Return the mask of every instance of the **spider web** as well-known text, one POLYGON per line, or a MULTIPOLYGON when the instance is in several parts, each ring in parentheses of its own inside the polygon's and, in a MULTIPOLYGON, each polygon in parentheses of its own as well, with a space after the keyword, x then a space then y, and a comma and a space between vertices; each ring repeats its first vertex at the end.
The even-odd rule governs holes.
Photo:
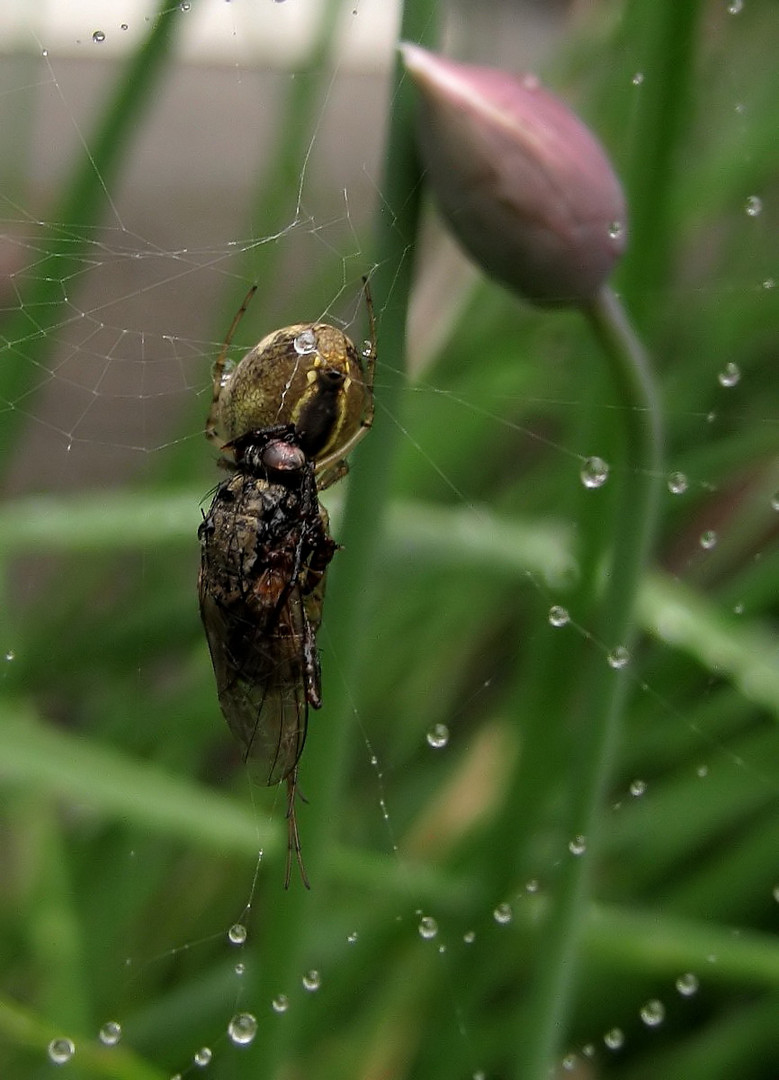
MULTIPOLYGON (((420 605, 389 607, 375 634, 387 666, 370 691, 349 687, 363 750, 342 832, 379 860, 364 867, 344 856, 329 925, 296 986, 269 986, 261 979, 267 906, 296 902, 281 892, 277 840, 283 832, 284 793, 254 791, 242 777, 221 724, 195 608, 198 505, 218 478, 202 433, 211 393, 208 371, 249 280, 260 280, 260 294, 237 334, 244 346, 283 323, 324 317, 360 335, 360 275, 371 270, 371 212, 380 202, 382 84, 393 49, 390 4, 361 0, 341 12, 338 50, 283 194, 256 196, 291 78, 304 79, 325 6, 309 0, 264 5, 208 0, 180 6, 180 51, 114 175, 98 175, 106 207, 100 221, 74 224, 51 215, 76 158, 92 159, 100 107, 115 84, 118 62, 148 34, 152 9, 81 7, 65 25, 65 5, 53 5, 51 23, 19 22, 20 51, 5 68, 1 107, 19 151, 6 159, 0 201, 7 356, 19 374, 0 403, 10 442, 4 538, 13 569, 4 642, 11 702, 26 691, 41 721, 98 747, 68 782, 64 827, 44 795, 29 806, 9 784, 14 823, 36 812, 36 861, 45 860, 55 833, 72 880, 53 882, 50 866, 14 896, 35 906, 47 888, 66 903, 65 931, 33 948, 50 912, 44 905, 24 938, 58 1061, 96 1061, 95 1047, 147 1061, 154 1075, 255 1076, 259 1042, 285 1039, 270 1027, 301 1011, 302 1053, 335 1069, 340 1048, 304 1035, 327 1008, 328 986, 377 978, 376 962, 396 980, 415 972, 433 988, 426 1022, 449 1034, 461 1076, 487 1077, 500 1059, 483 1031, 468 983, 479 947, 493 948, 496 934, 523 936, 560 858, 586 855, 586 837, 556 837, 546 821, 523 886, 496 901, 444 903, 444 892, 474 885, 445 870, 445 852, 489 816, 517 747, 500 693, 515 677, 516 635, 528 635, 530 656, 548 628, 592 645, 592 663, 635 664, 633 737, 613 789, 614 860, 639 839, 670 867, 651 897, 660 906, 677 868, 661 833, 680 806, 693 817, 718 799, 755 819, 754 832, 732 850, 734 866, 771 826, 758 813, 779 794, 766 715, 775 709, 775 646, 759 603, 759 566, 770 563, 779 484, 764 436, 778 418, 770 395, 757 413, 742 391, 751 374, 734 365, 735 335, 704 359, 711 392, 690 401, 667 375, 667 405, 688 443, 668 464, 662 516, 681 521, 665 551, 666 574, 644 600, 642 619, 655 644, 640 661, 603 641, 568 607, 575 512, 523 518, 521 492, 500 483, 521 454, 528 485, 548 466, 571 479, 556 495, 581 507, 573 491, 600 499, 616 466, 613 445, 591 445, 575 417, 618 410, 601 386, 577 389, 566 369, 591 347, 571 319, 529 312, 526 338, 548 366, 543 380, 520 368, 474 379, 436 357, 462 306, 473 305, 460 353, 470 357, 501 326, 509 349, 518 311, 499 293, 482 286, 437 233, 430 239, 410 330, 414 369, 399 416, 382 411, 381 350, 377 378, 377 422, 400 427, 399 503, 389 525, 393 565, 381 596, 420 585, 420 605), (144 797, 143 763, 172 775, 169 802, 154 803, 150 827, 100 787, 101 751, 116 746, 111 782, 144 797), (191 783, 216 791, 238 835, 229 852, 219 851, 221 823, 206 840, 175 817, 191 783), (388 647, 425 615, 429 637, 449 634, 447 647, 420 662, 388 647), (375 911, 362 911, 344 897, 391 862, 393 884, 375 911), (756 453, 739 468, 708 445, 753 423, 756 453), (459 602, 447 567, 468 561, 444 539, 456 525, 473 564, 459 602), (81 1002, 63 1006, 79 963, 102 1016, 81 1002), (691 808, 670 764, 676 753, 704 792, 691 808), (676 650, 708 669, 710 713, 692 707, 702 687, 676 650), (754 567, 719 591, 735 552, 754 567), (137 533, 131 552, 110 533, 123 522, 137 533), (726 716, 722 699, 740 691, 750 706, 726 716), (714 628, 698 605, 717 593, 714 628), (427 501, 429 537, 412 515, 427 501), (463 455, 441 432, 462 430, 463 455), (728 615, 746 623, 735 646, 728 615), (472 448, 498 433, 481 462, 472 448), (389 970, 388 958, 407 952, 412 959, 389 970), (494 611, 528 607, 521 621, 494 611), (486 559, 502 568, 495 577, 480 571, 486 559)), ((712 972, 681 967, 675 980, 645 957, 641 976, 622 1001, 618 964, 601 1011, 582 1009, 564 1073, 600 1076, 628 1048, 688 1023, 712 972)), ((749 189, 737 207, 747 258, 707 296, 706 274, 693 272, 681 301, 709 314, 735 295, 754 307, 776 303, 771 268, 772 199, 749 189)), ((391 1032, 366 1014, 358 1075, 410 1075, 426 1063, 425 1039, 397 1006, 391 1032)), ((752 908, 733 908, 736 935, 776 924, 775 865, 753 886, 752 908)), ((749 87, 730 84, 713 106, 751 133, 749 87)), ((345 658, 329 654, 325 605, 323 682, 338 678, 345 658)), ((512 988, 497 983, 495 1016, 505 1008, 512 988)), ((14 963, 13 998, 31 975, 14 963)), ((64 794, 39 768, 42 791, 64 794)), ((688 911, 705 914, 689 885, 688 911)), ((629 888, 614 872, 613 897, 629 888)), ((700 885, 717 863, 702 861, 700 885)), ((640 71, 623 93, 641 88, 640 71)))

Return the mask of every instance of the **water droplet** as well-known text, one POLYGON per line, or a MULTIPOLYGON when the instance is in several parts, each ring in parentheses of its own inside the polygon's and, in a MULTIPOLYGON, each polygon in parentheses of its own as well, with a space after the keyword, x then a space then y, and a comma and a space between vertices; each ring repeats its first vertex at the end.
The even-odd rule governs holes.
POLYGON ((620 1049, 624 1044, 624 1034, 621 1028, 615 1027, 606 1033, 603 1038, 604 1043, 608 1049, 615 1050, 620 1049))
POLYGON ((196 1052, 193 1058, 194 1064, 199 1067, 203 1068, 209 1065, 213 1056, 212 1050, 208 1047, 204 1046, 196 1052))
POLYGON ((418 927, 418 932, 422 938, 428 940, 434 938, 438 932, 438 925, 435 919, 430 916, 423 916, 420 920, 418 927))
POLYGON ((348 934, 347 939, 348 944, 355 944, 358 939, 358 935, 357 931, 353 931, 348 934))
POLYGON ((475 940, 476 936, 474 930, 470 930, 464 933, 463 938, 464 943, 468 944, 472 944, 475 940))
POLYGON ((706 530, 701 534, 699 542, 702 548, 706 550, 711 550, 716 546, 718 539, 717 533, 713 530, 706 530))
POLYGON ((4 659, 9 663, 14 661, 16 657, 15 651, 9 650, 4 654, 4 659))
POLYGON ((748 216, 753 217, 759 216, 762 211, 762 200, 757 196, 753 195, 748 197, 745 203, 745 210, 748 216))
POLYGON ((578 856, 586 852, 587 845, 585 836, 579 834, 570 841, 569 842, 568 847, 571 854, 578 856))
POLYGON ((305 990, 312 992, 317 991, 321 985, 321 975, 319 971, 315 969, 312 969, 302 976, 302 984, 305 990))
POLYGON ((123 31, 128 31, 129 27, 127 23, 122 23, 119 28, 123 31))
POLYGON ((581 480, 585 487, 589 489, 596 489, 604 485, 608 477, 609 468, 605 461, 599 457, 594 456, 585 460, 580 473, 581 480))
POLYGON ((574 1054, 570 1054, 563 1057, 561 1064, 564 1071, 572 1072, 577 1068, 577 1056, 574 1054))
POLYGON ((737 385, 741 377, 741 372, 738 366, 732 362, 728 362, 725 367, 718 375, 718 380, 721 386, 728 388, 737 385))
POLYGON ((559 605, 555 605, 550 608, 548 616, 548 620, 551 625, 558 628, 566 625, 569 621, 570 617, 567 609, 559 605))
POLYGON ((643 1005, 640 1011, 640 1016, 643 1023, 649 1027, 655 1027, 661 1024, 665 1017, 665 1008, 662 1002, 657 999, 651 999, 643 1005))
POLYGON ((669 475, 667 483, 668 489, 672 494, 676 495, 685 493, 688 489, 688 479, 684 473, 680 472, 674 472, 669 475))
POLYGON ((631 795, 635 797, 641 797, 645 792, 647 786, 645 780, 637 779, 632 781, 629 788, 631 795))
POLYGON ((493 910, 493 917, 496 923, 503 925, 509 924, 513 918, 513 912, 511 906, 506 902, 502 902, 493 910))
POLYGON ((608 227, 608 235, 612 240, 616 240, 622 237, 624 230, 624 223, 617 221, 612 221, 608 227))
POLYGON ((699 981, 695 973, 687 972, 676 979, 675 985, 678 992, 683 996, 688 997, 694 995, 699 988, 699 981))
POLYGON ((235 964, 234 970, 236 975, 241 976, 245 973, 245 965, 240 962, 235 964))
POLYGON ((363 358, 368 359, 372 356, 373 350, 373 346, 371 341, 366 339, 362 344, 362 354, 363 358))
POLYGON ((696 770, 696 775, 700 778, 705 778, 708 776, 709 770, 708 766, 704 764, 697 767, 696 770))
POLYGON ((582 1047, 582 1052, 584 1056, 590 1058, 594 1057, 596 1051, 594 1044, 590 1043, 586 1044, 582 1047))
POLYGON ((303 331, 294 338, 293 345, 296 351, 302 355, 309 354, 316 351, 317 347, 317 338, 315 332, 310 328, 303 331))
POLYGON ((245 1046, 250 1044, 254 1039, 256 1035, 258 1024, 255 1016, 247 1012, 242 1012, 233 1016, 228 1025, 227 1032, 229 1037, 234 1044, 240 1046, 245 1046))
POLYGON ((42 57, 46 58, 49 54, 48 53, 48 49, 44 48, 41 53, 42 57))
POLYGON ((442 748, 447 745, 449 738, 449 729, 445 724, 437 723, 427 733, 426 738, 429 745, 436 749, 442 748))
POLYGON ((75 1052, 75 1046, 72 1040, 68 1038, 54 1038, 48 1045, 47 1051, 49 1058, 54 1064, 61 1065, 67 1063, 73 1056, 75 1052))
POLYGON ((106 38, 105 32, 101 30, 95 30, 92 35, 92 42, 99 44, 104 42, 106 38))
POLYGON ((633 85, 637 86, 642 84, 644 80, 644 76, 643 72, 638 72, 633 75, 632 80, 633 85))
POLYGON ((744 602, 738 602, 734 604, 733 609, 734 614, 739 615, 743 615, 745 608, 744 602))
POLYGON ((616 670, 624 669, 629 663, 631 658, 628 650, 623 646, 617 646, 607 654, 607 661, 610 667, 616 670))
POLYGON ((108 1021, 100 1028, 99 1035, 99 1039, 105 1046, 114 1046, 120 1041, 122 1032, 120 1023, 113 1021, 108 1021))
POLYGON ((762 287, 767 290, 772 289, 776 287, 776 282, 774 278, 765 278, 762 283, 762 287))
POLYGON ((187 12, 191 9, 191 5, 187 0, 183 0, 179 5, 179 9, 183 12, 187 12))
POLYGON ((282 1014, 286 1012, 289 1006, 288 996, 284 994, 279 994, 272 1000, 272 1009, 278 1014, 282 1014))
POLYGON ((526 883, 525 888, 526 892, 530 894, 535 894, 539 889, 539 883, 537 879, 531 879, 526 883))
POLYGON ((228 940, 233 944, 239 945, 245 943, 247 936, 247 931, 245 926, 237 922, 228 929, 228 940))

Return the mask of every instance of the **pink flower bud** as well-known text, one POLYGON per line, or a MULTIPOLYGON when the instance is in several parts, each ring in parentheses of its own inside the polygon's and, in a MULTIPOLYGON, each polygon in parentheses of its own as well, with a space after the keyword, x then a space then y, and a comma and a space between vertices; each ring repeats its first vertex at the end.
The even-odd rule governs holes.
POLYGON ((595 295, 624 249, 626 238, 626 207, 620 184, 601 145, 582 122, 532 76, 517 78, 499 70, 457 63, 432 54, 415 45, 401 45, 404 62, 421 95, 419 142, 428 178, 446 220, 469 253, 486 272, 538 304, 584 303, 595 295))

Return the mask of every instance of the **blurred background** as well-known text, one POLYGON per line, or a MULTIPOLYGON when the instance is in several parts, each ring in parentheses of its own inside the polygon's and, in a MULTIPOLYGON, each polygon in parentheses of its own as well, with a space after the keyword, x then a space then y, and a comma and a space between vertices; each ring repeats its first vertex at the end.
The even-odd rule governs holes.
MULTIPOLYGON (((399 409, 381 404, 395 370, 380 348, 386 296, 374 295, 379 327, 376 425, 399 431, 374 584, 354 646, 359 674, 328 638, 328 604, 320 637, 326 710, 311 717, 300 787, 336 728, 326 709, 346 678, 348 746, 328 850, 312 852, 313 894, 281 890, 286 839, 283 793, 251 787, 219 711, 196 603, 197 527, 220 475, 202 433, 211 396, 210 367, 251 281, 261 286, 232 344, 235 358, 277 325, 326 317, 359 341, 367 334, 360 279, 375 268, 375 218, 399 211, 384 198, 383 157, 401 6, 386 0, 194 0, 178 4, 6 2, 0 15, 0 449, 3 455, 0 788, 2 807, 0 1071, 11 1077, 47 1076, 61 1058, 68 1077, 422 1077, 512 1077, 539 956, 543 959, 543 915, 565 859, 580 856, 563 814, 588 713, 588 678, 609 662, 597 630, 598 568, 621 464, 620 403, 603 369, 598 345, 577 312, 538 312, 480 278, 426 206, 420 235, 406 238, 416 269, 399 409), (537 775, 517 782, 528 739, 547 733, 537 775), (246 1011, 258 1021, 252 1045, 227 1033, 231 1018, 246 1011), (608 462, 610 479, 598 487, 581 480, 593 455, 608 462)), ((779 477, 777 453, 777 9, 769 0, 529 2, 441 3, 439 49, 456 58, 537 73, 593 127, 613 157, 631 205, 631 251, 614 279, 654 360, 667 424, 659 539, 640 597, 624 735, 614 765, 577 988, 557 1072, 578 1077, 776 1078, 779 883, 777 614, 779 477)), ((318 806, 299 807, 304 849, 318 806)), ((327 493, 337 540, 343 492, 327 493)), ((342 587, 349 587, 349 547, 337 554, 342 587)))

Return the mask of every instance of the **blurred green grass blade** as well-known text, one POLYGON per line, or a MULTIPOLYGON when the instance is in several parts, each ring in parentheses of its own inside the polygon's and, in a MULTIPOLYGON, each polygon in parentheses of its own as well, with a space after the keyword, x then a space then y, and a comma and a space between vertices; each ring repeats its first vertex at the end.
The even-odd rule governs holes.
POLYGON ((0 1033, 6 1046, 24 1047, 40 1052, 41 1067, 47 1062, 46 1049, 52 1039, 67 1037, 72 1038, 76 1048, 72 1061, 81 1076, 103 1077, 107 1080, 169 1080, 169 1070, 161 1070, 145 1061, 124 1046, 108 1047, 100 1045, 96 1039, 79 1038, 79 1033, 65 1032, 50 1021, 6 998, 1 998, 0 1003, 0 1033))
POLYGON ((152 92, 170 54, 176 22, 181 13, 178 4, 162 0, 152 18, 148 37, 134 54, 107 105, 97 130, 89 134, 78 162, 58 204, 51 211, 48 225, 38 240, 39 249, 48 253, 37 265, 35 277, 28 289, 21 292, 19 308, 3 325, 0 370, 0 401, 5 407, 0 432, 0 469, 6 468, 18 430, 33 407, 34 390, 40 383, 40 370, 51 347, 50 331, 70 318, 72 297, 66 296, 63 283, 76 279, 83 271, 93 232, 112 203, 110 195, 120 164, 138 130, 144 108, 154 103, 152 92), (15 410, 14 403, 24 397, 25 412, 15 410))
POLYGON ((254 817, 248 805, 242 805, 183 778, 169 774, 149 762, 136 761, 95 741, 42 725, 25 703, 1 701, 0 708, 0 784, 27 787, 61 795, 78 805, 91 807, 159 833, 172 834, 222 853, 256 854, 259 847, 273 854, 281 847, 280 831, 269 829, 254 817))

